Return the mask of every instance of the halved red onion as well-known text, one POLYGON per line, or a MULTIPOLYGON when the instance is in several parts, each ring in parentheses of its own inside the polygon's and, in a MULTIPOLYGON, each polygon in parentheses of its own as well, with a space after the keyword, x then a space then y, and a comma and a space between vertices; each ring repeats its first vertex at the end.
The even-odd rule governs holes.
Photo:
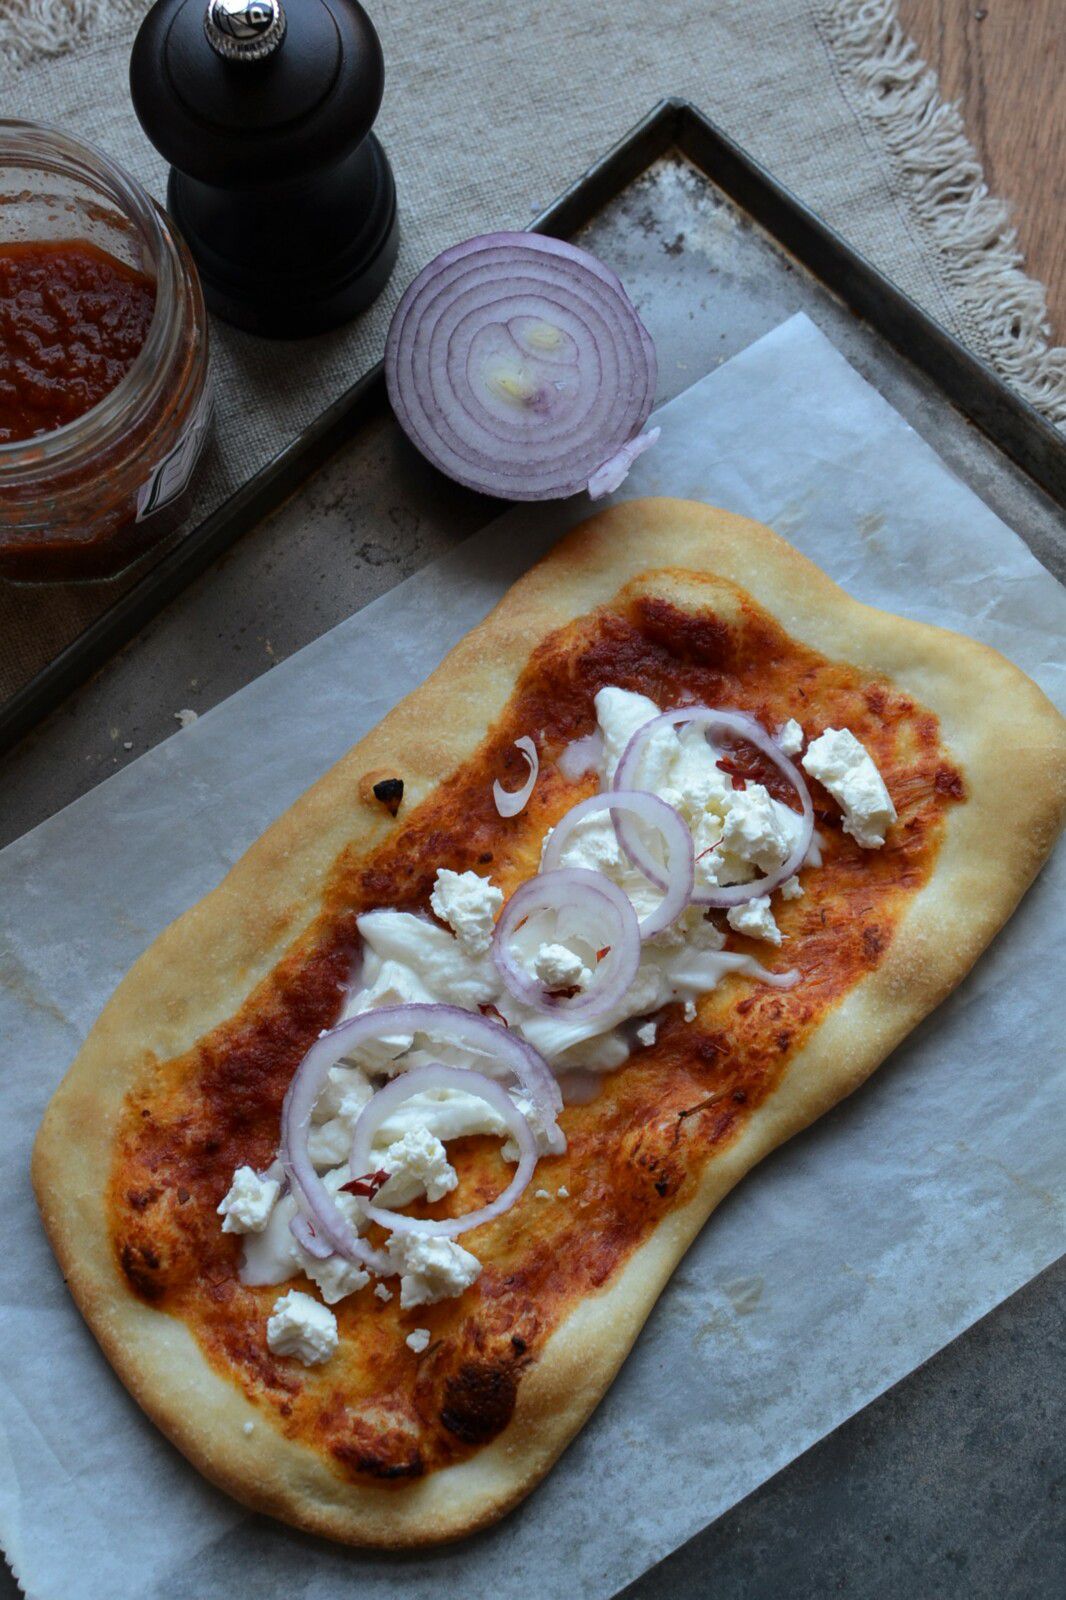
POLYGON ((523 755, 527 763, 529 770, 527 779, 519 789, 511 792, 505 790, 497 779, 493 784, 493 798, 498 813, 501 817, 509 818, 519 814, 525 807, 534 789, 539 772, 539 756, 533 740, 528 736, 523 736, 515 741, 515 746, 523 755))
POLYGON ((453 1239, 507 1212, 527 1186, 537 1163, 537 1147, 530 1124, 501 1085, 477 1071, 436 1064, 410 1068, 379 1089, 359 1114, 354 1131, 350 1167, 353 1173, 367 1172, 375 1165, 371 1150, 375 1133, 401 1103, 418 1092, 440 1090, 454 1090, 479 1097, 498 1114, 519 1149, 519 1160, 514 1176, 494 1201, 462 1216, 440 1220, 418 1219, 394 1212, 366 1198, 358 1203, 368 1219, 394 1231, 453 1239))
MULTIPOLYGON (((703 706, 685 706, 655 716, 633 733, 616 769, 612 785, 619 790, 639 787, 636 781, 641 754, 649 737, 660 727, 699 726, 709 735, 719 733, 752 743, 792 785, 801 802, 801 823, 796 840, 782 865, 771 873, 747 882, 692 894, 693 903, 719 908, 737 905, 775 890, 803 865, 812 840, 814 821, 812 801, 803 776, 758 721, 746 713, 703 706)), ((659 887, 666 887, 663 873, 633 830, 621 822, 616 824, 619 840, 631 860, 659 887)))
POLYGON ((598 767, 602 759, 604 745, 602 733, 597 730, 570 742, 563 750, 558 758, 557 765, 563 776, 573 782, 586 773, 598 767))
POLYGON ((620 817, 628 812, 659 833, 666 848, 666 860, 655 886, 665 891, 659 905, 639 923, 641 937, 645 938, 662 931, 676 919, 691 901, 694 882, 694 854, 692 837, 687 825, 676 809, 651 792, 614 790, 588 797, 570 809, 554 827, 543 852, 542 871, 559 868, 564 849, 576 826, 589 815, 608 809, 621 845, 620 817))
POLYGON ((600 481, 621 482, 631 457, 652 440, 637 440, 651 409, 658 372, 653 343, 617 276, 590 254, 566 242, 525 233, 497 233, 478 237, 446 250, 427 265, 406 290, 392 320, 384 353, 388 395, 400 424, 416 447, 443 472, 471 488, 508 499, 535 500, 566 497, 600 481))
POLYGON ((585 869, 569 868, 542 872, 519 887, 504 906, 494 930, 492 955, 504 984, 515 999, 542 1012, 593 1017, 605 1013, 622 1000, 636 976, 640 961, 640 930, 632 904, 622 890, 603 874, 585 869), (528 971, 512 951, 511 942, 520 924, 542 912, 554 913, 593 931, 582 934, 594 950, 606 952, 597 962, 591 987, 573 996, 550 995, 541 981, 528 971))
POLYGON ((565 1150, 565 1138, 556 1120, 563 1103, 558 1085, 541 1054, 506 1027, 457 1007, 422 1003, 375 1009, 344 1021, 317 1038, 297 1068, 283 1102, 279 1156, 300 1213, 309 1227, 299 1224, 292 1229, 300 1244, 311 1238, 317 1254, 322 1245, 379 1273, 390 1270, 386 1259, 361 1238, 318 1175, 307 1151, 312 1111, 326 1083, 330 1068, 360 1045, 372 1039, 419 1033, 455 1044, 510 1070, 541 1122, 550 1151, 565 1150))

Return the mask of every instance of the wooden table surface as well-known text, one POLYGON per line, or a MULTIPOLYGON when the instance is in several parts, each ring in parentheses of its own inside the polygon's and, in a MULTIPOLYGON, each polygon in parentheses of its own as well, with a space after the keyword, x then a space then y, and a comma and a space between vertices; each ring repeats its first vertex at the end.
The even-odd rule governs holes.
POLYGON ((1057 342, 1066 342, 1066 0, 900 0, 899 19, 939 77, 943 96, 960 102, 967 131, 979 154, 990 190, 1010 203, 1029 273, 1046 284, 1051 323, 1057 342))

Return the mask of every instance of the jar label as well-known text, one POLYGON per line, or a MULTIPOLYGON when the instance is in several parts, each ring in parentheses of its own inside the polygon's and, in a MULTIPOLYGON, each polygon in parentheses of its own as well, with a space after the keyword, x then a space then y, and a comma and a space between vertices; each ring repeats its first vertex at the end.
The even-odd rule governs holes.
POLYGON ((203 393, 187 429, 173 449, 153 468, 147 479, 138 491, 136 521, 141 522, 158 512, 180 496, 186 488, 206 437, 211 418, 214 397, 211 377, 208 373, 203 393))

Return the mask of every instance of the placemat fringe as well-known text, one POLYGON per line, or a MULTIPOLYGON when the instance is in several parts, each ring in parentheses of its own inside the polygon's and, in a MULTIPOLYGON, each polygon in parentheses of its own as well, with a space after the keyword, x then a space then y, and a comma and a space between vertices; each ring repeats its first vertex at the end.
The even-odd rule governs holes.
POLYGON ((968 140, 958 106, 942 99, 938 80, 898 21, 898 0, 829 0, 821 16, 840 69, 857 91, 865 111, 876 121, 919 220, 929 232, 942 261, 945 275, 986 348, 986 356, 1023 396, 1060 428, 1066 428, 1066 347, 1051 347, 1045 287, 1027 274, 1008 204, 990 193, 977 154, 968 140))
POLYGON ((97 28, 108 32, 128 18, 139 18, 148 8, 149 0, 0 0, 0 69, 9 72, 39 58, 63 56, 78 46, 88 43, 97 28))

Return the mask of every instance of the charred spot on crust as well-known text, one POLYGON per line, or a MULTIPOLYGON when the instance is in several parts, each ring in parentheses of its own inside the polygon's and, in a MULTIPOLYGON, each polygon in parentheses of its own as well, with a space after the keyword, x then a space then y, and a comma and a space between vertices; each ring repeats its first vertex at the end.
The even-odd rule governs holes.
POLYGON ((333 1447, 333 1455, 354 1472, 371 1476, 381 1481, 411 1480, 423 1476, 426 1470, 424 1461, 416 1448, 404 1460, 391 1460, 376 1452, 349 1445, 340 1444, 333 1447))
POLYGON ((392 774, 386 769, 380 769, 364 773, 358 782, 358 794, 361 801, 367 805, 380 804, 393 816, 397 815, 404 793, 404 780, 392 774))
POLYGON ((404 782, 401 778, 391 777, 374 783, 372 792, 377 800, 389 811, 392 816, 396 816, 403 798, 404 790, 404 782))
POLYGON ((444 1399, 439 1418, 447 1430, 466 1443, 476 1445, 485 1443, 500 1433, 510 1421, 516 1402, 517 1384, 513 1373, 505 1367, 485 1362, 466 1362, 444 1384, 444 1399))
POLYGON ((960 801, 965 798, 965 787, 960 773, 950 765, 945 764, 940 766, 935 774, 934 783, 935 788, 938 793, 960 801))
POLYGON ((120 1261, 122 1269, 131 1287, 143 1298, 151 1302, 161 1299, 165 1291, 165 1285, 157 1276, 162 1264, 159 1256, 152 1246, 145 1244, 138 1245, 128 1241, 120 1247, 120 1261))

